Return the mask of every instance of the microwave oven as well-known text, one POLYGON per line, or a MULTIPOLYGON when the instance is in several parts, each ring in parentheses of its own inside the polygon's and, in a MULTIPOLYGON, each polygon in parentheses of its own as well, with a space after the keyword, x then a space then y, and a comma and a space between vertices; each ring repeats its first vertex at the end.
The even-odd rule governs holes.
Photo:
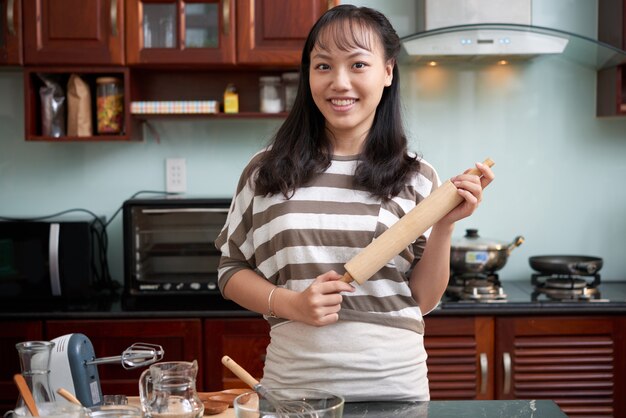
POLYGON ((192 295, 205 301, 223 302, 217 283, 217 271, 221 253, 214 244, 216 238, 225 224, 231 201, 230 199, 190 198, 176 197, 172 198, 157 198, 131 199, 124 202, 123 208, 124 260, 124 284, 126 297, 134 301, 140 299, 165 300, 176 300, 186 303, 192 300, 192 295))
POLYGON ((95 293, 94 287, 101 273, 99 248, 100 244, 99 239, 104 229, 103 222, 93 220, 51 220, 47 221, 0 220, 0 299, 4 307, 31 309, 55 306, 63 307, 78 306, 87 302, 95 293))

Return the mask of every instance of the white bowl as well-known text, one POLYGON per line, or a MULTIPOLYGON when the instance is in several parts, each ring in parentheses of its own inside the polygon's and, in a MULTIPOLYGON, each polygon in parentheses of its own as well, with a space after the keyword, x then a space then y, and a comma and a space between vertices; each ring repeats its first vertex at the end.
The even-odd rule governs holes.
POLYGON ((267 389, 268 394, 278 402, 272 404, 255 392, 248 392, 240 395, 235 399, 233 404, 237 418, 279 417, 284 418, 341 418, 343 414, 344 398, 338 395, 322 390, 302 388, 290 388, 288 389, 267 389), (277 405, 282 409, 281 414, 275 409, 277 405))

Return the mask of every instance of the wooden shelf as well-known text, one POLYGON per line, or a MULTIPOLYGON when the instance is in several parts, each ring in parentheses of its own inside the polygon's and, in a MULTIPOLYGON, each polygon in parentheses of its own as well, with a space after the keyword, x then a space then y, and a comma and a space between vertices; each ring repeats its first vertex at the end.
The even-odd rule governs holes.
POLYGON ((166 119, 191 118, 225 119, 280 119, 285 118, 288 114, 287 112, 273 113, 249 112, 240 112, 235 114, 217 113, 211 113, 201 114, 197 113, 189 114, 132 114, 131 116, 136 119, 141 120, 166 119))

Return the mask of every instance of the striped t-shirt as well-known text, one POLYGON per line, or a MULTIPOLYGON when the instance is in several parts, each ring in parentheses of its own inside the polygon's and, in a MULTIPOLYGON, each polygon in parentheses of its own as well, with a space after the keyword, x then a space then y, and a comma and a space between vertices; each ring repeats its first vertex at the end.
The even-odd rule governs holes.
MULTIPOLYGON (((344 264, 413 208, 440 185, 435 169, 422 159, 420 173, 411 178, 399 194, 388 201, 372 196, 369 192, 354 184, 354 171, 359 162, 358 156, 350 157, 335 156, 326 171, 316 176, 307 184, 297 189, 291 198, 287 199, 281 194, 263 196, 255 193, 254 183, 247 178, 241 178, 224 227, 216 241, 216 246, 222 253, 219 268, 218 284, 221 292, 233 274, 242 269, 252 269, 275 285, 297 291, 305 290, 319 275, 332 270, 344 275, 344 264)), ((429 230, 360 286, 355 283, 356 292, 344 293, 339 319, 374 323, 407 329, 423 333, 422 314, 410 291, 407 274, 412 266, 421 257, 429 230)), ((282 320, 267 317, 272 325, 282 320)))

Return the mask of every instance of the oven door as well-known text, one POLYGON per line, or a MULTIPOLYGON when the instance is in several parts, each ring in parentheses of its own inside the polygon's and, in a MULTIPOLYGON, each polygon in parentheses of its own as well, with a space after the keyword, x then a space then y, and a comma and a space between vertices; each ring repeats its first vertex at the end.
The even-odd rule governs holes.
POLYGON ((186 207, 184 206, 175 207, 135 206, 129 208, 125 218, 129 223, 126 233, 125 252, 126 277, 125 282, 128 293, 132 295, 153 294, 219 294, 217 283, 217 272, 220 254, 213 244, 226 221, 229 204, 186 207))

